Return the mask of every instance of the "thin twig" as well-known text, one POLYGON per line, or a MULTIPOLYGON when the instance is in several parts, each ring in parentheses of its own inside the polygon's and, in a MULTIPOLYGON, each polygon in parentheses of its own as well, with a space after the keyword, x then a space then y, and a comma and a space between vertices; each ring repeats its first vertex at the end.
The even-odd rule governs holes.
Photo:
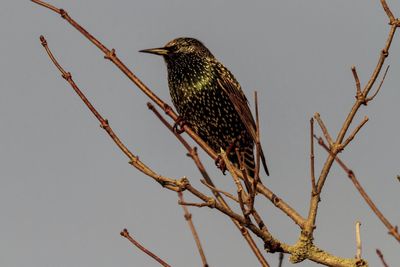
POLYGON ((143 246, 130 235, 127 229, 123 229, 123 231, 119 234, 128 240, 134 245, 142 251, 158 262, 161 265, 165 267, 170 267, 170 265, 166 263, 166 262, 150 251, 143 246))
POLYGON ((356 223, 356 259, 359 260, 361 259, 362 247, 361 239, 360 228, 361 224, 358 220, 356 223))
POLYGON ((240 207, 244 216, 248 222, 250 222, 250 218, 249 218, 247 210, 245 206, 245 200, 242 198, 249 198, 244 190, 239 178, 236 174, 233 169, 233 166, 229 160, 224 150, 221 147, 221 151, 220 154, 222 158, 223 159, 228 171, 230 172, 235 184, 237 188, 237 193, 239 201, 240 207))
MULTIPOLYGON (((356 188, 364 199, 371 209, 377 216, 387 228, 389 230, 389 234, 393 236, 396 240, 400 242, 400 235, 398 231, 398 227, 392 225, 377 207, 365 191, 357 179, 353 171, 347 167, 347 165, 337 156, 336 155, 335 159, 339 165, 347 174, 350 179, 353 183, 356 188)), ((330 152, 328 146, 324 143, 323 139, 320 137, 314 137, 318 140, 318 144, 322 146, 329 154, 330 152)))
POLYGON ((314 117, 317 121, 327 141, 330 146, 334 145, 333 144, 333 141, 324 123, 321 118, 319 113, 315 113, 314 117))
POLYGON ((356 135, 364 125, 368 122, 369 118, 366 116, 365 116, 361 123, 357 126, 347 139, 345 141, 342 145, 342 148, 344 148, 353 140, 356 135))
POLYGON ((354 79, 355 80, 357 96, 359 96, 361 93, 361 87, 359 77, 355 66, 352 66, 351 68, 354 79))
POLYGON ((312 117, 310 120, 310 147, 311 145, 310 154, 310 161, 311 177, 312 195, 317 194, 316 184, 315 175, 315 167, 314 148, 314 120, 312 117))
POLYGON ((373 100, 379 92, 384 82, 389 69, 390 65, 388 65, 385 71, 381 81, 376 91, 372 96, 365 99, 366 104, 367 103, 373 100))
MULTIPOLYGON (((208 267, 208 265, 206 257, 203 249, 197 232, 193 222, 192 219, 192 215, 189 211, 187 207, 188 206, 183 205, 182 206, 184 213, 184 217, 188 223, 197 247, 203 264, 203 267, 208 267)), ((181 202, 184 202, 183 192, 178 192, 178 196, 181 202)))
POLYGON ((384 267, 389 267, 389 266, 386 262, 384 258, 383 253, 378 249, 376 249, 376 252, 380 259, 384 267))
POLYGON ((238 203, 239 203, 239 201, 236 197, 231 194, 227 192, 210 185, 204 180, 203 179, 199 181, 211 190, 214 191, 215 191, 222 194, 232 200, 238 203))
POLYGON ((204 207, 208 207, 213 208, 215 203, 214 201, 198 203, 190 202, 178 201, 178 204, 183 206, 187 206, 200 207, 198 208, 204 207))
POLYGON ((394 23, 395 19, 394 15, 393 14, 387 4, 385 0, 381 0, 381 5, 382 3, 383 8, 387 15, 391 24, 394 23))

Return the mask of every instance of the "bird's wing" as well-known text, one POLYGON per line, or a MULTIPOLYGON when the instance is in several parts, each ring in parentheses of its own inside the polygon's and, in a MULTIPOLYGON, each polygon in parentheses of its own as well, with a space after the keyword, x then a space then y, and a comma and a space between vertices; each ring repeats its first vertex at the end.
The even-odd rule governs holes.
MULTIPOLYGON (((251 111, 248 104, 248 101, 242 90, 240 84, 236 80, 229 70, 224 67, 221 63, 217 62, 218 79, 217 80, 219 84, 223 91, 227 94, 235 109, 238 113, 247 131, 250 134, 255 144, 257 139, 256 128, 256 124, 251 111)), ((267 167, 265 157, 263 151, 261 147, 260 153, 263 166, 267 175, 270 175, 267 167)))

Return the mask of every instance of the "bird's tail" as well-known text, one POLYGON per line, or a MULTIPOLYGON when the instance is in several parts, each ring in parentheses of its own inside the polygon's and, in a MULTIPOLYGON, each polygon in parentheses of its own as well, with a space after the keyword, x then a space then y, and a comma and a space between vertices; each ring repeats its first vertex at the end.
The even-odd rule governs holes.
MULTIPOLYGON (((242 154, 243 156, 243 160, 242 158, 245 167, 247 171, 249 176, 254 178, 255 173, 256 169, 255 154, 254 148, 252 147, 246 147, 243 152, 242 154)), ((264 153, 262 149, 260 149, 260 153, 261 161, 262 164, 266 174, 269 176, 269 172, 267 166, 265 157, 264 153)))

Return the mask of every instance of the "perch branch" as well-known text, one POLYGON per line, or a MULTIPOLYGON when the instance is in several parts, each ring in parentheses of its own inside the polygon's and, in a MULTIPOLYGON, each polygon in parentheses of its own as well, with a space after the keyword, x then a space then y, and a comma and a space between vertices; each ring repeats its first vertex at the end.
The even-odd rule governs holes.
MULTIPOLYGON (((192 159, 202 175, 204 179, 202 182, 204 184, 209 188, 210 188, 219 203, 225 208, 230 210, 230 207, 221 195, 223 194, 230 198, 239 203, 239 200, 230 194, 216 188, 212 180, 208 174, 198 155, 196 147, 192 148, 182 136, 178 134, 173 130, 173 126, 163 117, 151 103, 147 103, 148 107, 156 116, 167 128, 171 132, 175 135, 180 142, 186 149, 188 152, 188 154, 192 159)), ((269 265, 259 249, 251 236, 237 220, 231 218, 232 221, 242 234, 251 249, 259 261, 261 266, 268 267, 269 265)))

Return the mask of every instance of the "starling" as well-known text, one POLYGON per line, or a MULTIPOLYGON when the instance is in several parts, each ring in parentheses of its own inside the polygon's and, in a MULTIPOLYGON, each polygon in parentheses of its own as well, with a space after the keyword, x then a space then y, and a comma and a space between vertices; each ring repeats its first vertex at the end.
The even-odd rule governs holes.
MULTIPOLYGON (((256 134, 256 125, 245 96, 240 85, 229 70, 215 58, 211 52, 199 41, 193 38, 176 38, 168 43, 163 47, 139 51, 163 56, 167 66, 169 91, 174 105, 178 112, 181 120, 189 125, 217 154, 221 148, 225 150, 231 162, 238 166, 239 162, 236 149, 240 152, 240 159, 243 161, 249 176, 254 177, 255 164, 254 149, 256 134)), ((266 174, 269 175, 264 155, 261 149, 261 158, 266 174)))

